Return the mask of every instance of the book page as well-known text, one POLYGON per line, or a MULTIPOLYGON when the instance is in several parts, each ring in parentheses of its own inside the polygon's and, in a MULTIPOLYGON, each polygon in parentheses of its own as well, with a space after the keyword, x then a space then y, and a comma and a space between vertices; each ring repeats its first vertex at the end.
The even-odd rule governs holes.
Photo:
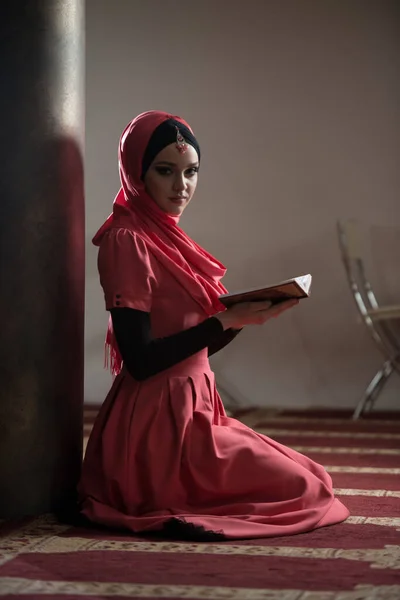
POLYGON ((295 279, 303 290, 308 293, 309 289, 310 289, 312 280, 312 276, 309 274, 302 276, 295 278, 295 279))

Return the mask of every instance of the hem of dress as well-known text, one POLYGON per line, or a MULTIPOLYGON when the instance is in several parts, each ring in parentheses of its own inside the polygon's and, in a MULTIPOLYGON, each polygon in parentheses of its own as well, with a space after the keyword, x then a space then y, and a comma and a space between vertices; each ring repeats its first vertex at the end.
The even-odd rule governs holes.
POLYGON ((207 529, 201 525, 197 525, 183 518, 173 517, 164 522, 161 533, 170 539, 192 541, 225 541, 229 538, 223 533, 223 530, 218 530, 216 531, 207 529))

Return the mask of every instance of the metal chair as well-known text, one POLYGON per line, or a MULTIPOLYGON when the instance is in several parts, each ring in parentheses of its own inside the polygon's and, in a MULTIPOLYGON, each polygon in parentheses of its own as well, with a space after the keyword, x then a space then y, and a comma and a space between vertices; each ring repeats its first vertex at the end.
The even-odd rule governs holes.
POLYGON ((355 303, 363 321, 375 342, 384 356, 384 362, 369 384, 363 396, 356 407, 352 418, 357 419, 364 414, 370 412, 385 384, 394 371, 400 372, 400 340, 396 335, 393 325, 395 321, 400 319, 400 304, 385 306, 379 304, 371 285, 366 275, 364 266, 363 249, 360 224, 355 220, 339 220, 337 226, 340 250, 348 281, 355 303))

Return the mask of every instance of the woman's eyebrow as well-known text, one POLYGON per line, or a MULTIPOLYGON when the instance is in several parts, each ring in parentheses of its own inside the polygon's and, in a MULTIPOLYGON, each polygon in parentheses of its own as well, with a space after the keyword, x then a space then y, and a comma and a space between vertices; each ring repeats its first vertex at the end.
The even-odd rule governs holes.
MULTIPOLYGON (((159 161, 154 164, 158 165, 177 166, 177 164, 173 162, 167 161, 159 161)), ((193 166, 198 166, 198 161, 196 162, 191 163, 184 168, 186 168, 195 167, 193 166)))

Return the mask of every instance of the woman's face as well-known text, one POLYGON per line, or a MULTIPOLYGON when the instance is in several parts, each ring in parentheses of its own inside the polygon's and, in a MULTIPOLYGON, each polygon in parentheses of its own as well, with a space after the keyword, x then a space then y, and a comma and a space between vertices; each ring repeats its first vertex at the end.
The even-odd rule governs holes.
POLYGON ((173 215, 181 215, 186 207, 189 203, 196 189, 198 177, 199 163, 197 151, 189 144, 185 153, 181 154, 178 150, 175 143, 172 143, 159 152, 150 166, 144 178, 145 187, 148 194, 165 213, 173 215))

